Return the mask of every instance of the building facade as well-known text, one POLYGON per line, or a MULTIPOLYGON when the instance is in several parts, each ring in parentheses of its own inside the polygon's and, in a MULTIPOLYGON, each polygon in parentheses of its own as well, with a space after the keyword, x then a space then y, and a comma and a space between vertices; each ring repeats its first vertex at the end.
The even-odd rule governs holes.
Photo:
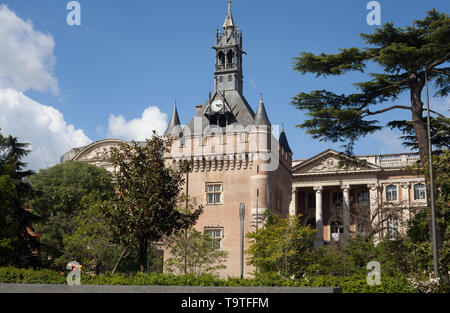
POLYGON ((294 215, 301 214, 305 223, 317 228, 319 245, 325 242, 337 241, 343 237, 358 233, 374 236, 380 238, 389 234, 393 236, 403 236, 406 232, 407 221, 414 212, 414 208, 424 207, 427 203, 424 177, 415 176, 403 169, 407 166, 411 166, 419 160, 419 155, 414 153, 383 155, 357 156, 361 164, 343 166, 342 156, 339 152, 329 149, 317 155, 305 160, 293 160, 292 174, 293 178, 292 188, 293 194, 289 212, 294 215))
MULTIPOLYGON (((168 127, 164 135, 174 139, 171 151, 166 157, 167 163, 179 169, 184 160, 189 160, 192 164, 188 177, 189 183, 188 195, 205 208, 195 227, 199 231, 213 235, 218 243, 218 247, 228 253, 226 268, 222 274, 233 276, 240 276, 240 269, 241 236, 262 226, 265 210, 271 210, 282 216, 287 216, 291 193, 291 176, 292 154, 283 129, 278 139, 273 134, 273 130, 261 96, 255 113, 244 97, 243 86, 243 63, 242 34, 234 22, 229 1, 228 9, 222 31, 217 30, 215 50, 216 58, 214 66, 214 92, 210 93, 205 104, 197 107, 194 115, 185 127, 181 127, 180 119, 175 105, 168 127), (242 203, 245 207, 244 231, 241 235, 239 209, 242 203)), ((246 276, 253 270, 245 263, 243 270, 246 276)), ((248 239, 244 240, 244 250, 248 249, 248 239)))
MULTIPOLYGON (((191 166, 183 190, 193 202, 204 207, 204 211, 195 225, 196 229, 215 238, 217 243, 216 247, 228 253, 226 268, 220 274, 224 276, 239 276, 242 270, 246 278, 254 270, 245 262, 241 270, 241 236, 262 227, 267 210, 284 217, 301 214, 304 223, 318 229, 316 245, 339 240, 356 232, 375 232, 378 237, 394 233, 405 234, 404 222, 410 217, 410 207, 426 205, 424 178, 407 174, 400 169, 407 165, 411 165, 419 159, 417 154, 404 154, 357 157, 362 163, 345 167, 340 166, 341 154, 333 150, 327 150, 308 159, 294 160, 284 129, 275 138, 278 128, 271 123, 261 96, 255 112, 245 99, 243 88, 243 42, 242 33, 234 23, 229 0, 227 14, 221 31, 217 30, 215 50, 216 58, 214 66, 214 91, 209 93, 207 101, 203 105, 193 106, 193 113, 186 125, 182 125, 175 103, 169 124, 163 136, 173 138, 171 151, 165 155, 166 164, 179 170, 184 160, 190 161, 191 166), (240 208, 244 205, 244 230, 242 235, 240 208), (374 228, 375 223, 382 227, 374 228)), ((115 139, 105 139, 80 148, 74 148, 61 157, 61 163, 69 160, 89 163, 113 171, 109 158, 109 149, 124 141, 115 139)), ((249 241, 244 239, 244 250, 248 249, 249 241)), ((164 259, 170 257, 168 251, 164 251, 164 259)))

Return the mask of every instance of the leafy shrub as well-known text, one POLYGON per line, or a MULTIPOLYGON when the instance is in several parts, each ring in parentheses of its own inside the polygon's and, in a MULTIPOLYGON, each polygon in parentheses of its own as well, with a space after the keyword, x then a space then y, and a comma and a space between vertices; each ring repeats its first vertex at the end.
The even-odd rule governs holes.
POLYGON ((62 274, 53 270, 45 269, 38 270, 17 268, 11 267, 0 267, 0 283, 12 283, 35 284, 66 284, 66 277, 64 273, 62 274))
MULTIPOLYGON (((203 275, 199 276, 189 275, 184 276, 155 273, 139 273, 133 275, 129 275, 122 273, 112 275, 108 274, 98 276, 94 275, 82 274, 82 284, 87 285, 125 285, 148 286, 156 285, 175 286, 221 286, 244 287, 332 287, 342 287, 344 293, 404 293, 419 292, 409 282, 404 276, 397 276, 393 277, 387 276, 382 277, 380 286, 373 286, 367 285, 365 274, 356 274, 348 276, 334 276, 328 275, 312 276, 308 276, 298 279, 289 279, 283 278, 274 274, 266 275, 261 275, 257 278, 247 279, 242 279, 231 277, 225 279, 221 279, 211 275, 203 275)), ((40 270, 26 269, 21 269, 10 267, 4 267, 0 269, 0 283, 55 284, 66 284, 66 277, 67 273, 60 273, 55 271, 44 269, 40 270)))

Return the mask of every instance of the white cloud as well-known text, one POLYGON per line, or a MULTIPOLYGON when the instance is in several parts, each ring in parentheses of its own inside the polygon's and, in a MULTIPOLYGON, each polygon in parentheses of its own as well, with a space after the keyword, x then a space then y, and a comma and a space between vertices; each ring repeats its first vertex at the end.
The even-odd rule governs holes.
POLYGON ((108 130, 110 136, 128 140, 144 141, 146 139, 151 137, 154 129, 159 134, 163 134, 167 127, 167 114, 161 112, 159 108, 154 106, 150 106, 144 110, 141 118, 133 119, 127 122, 122 115, 117 116, 110 114, 108 130))
POLYGON ((35 170, 57 164, 61 155, 73 148, 83 146, 92 142, 82 131, 67 123, 61 112, 50 106, 42 105, 23 94, 24 90, 33 89, 43 92, 49 90, 54 94, 58 94, 58 85, 57 80, 53 73, 55 58, 53 52, 55 45, 53 38, 50 34, 44 34, 33 29, 33 24, 29 21, 24 21, 4 5, 0 5, 0 126, 2 135, 11 135, 18 138, 19 142, 29 142, 32 152, 23 160, 29 163, 29 168, 35 170))
POLYGON ((383 154, 397 153, 408 152, 412 152, 407 148, 403 147, 402 144, 401 133, 394 131, 387 127, 386 127, 381 130, 369 136, 370 140, 376 142, 381 143, 380 147, 381 149, 380 153, 383 154))
POLYGON ((53 107, 43 105, 33 100, 22 93, 13 89, 0 89, 0 124, 2 135, 11 135, 18 138, 20 142, 26 142, 31 144, 32 153, 24 160, 29 163, 29 168, 36 170, 57 164, 61 155, 73 148, 83 146, 93 142, 82 131, 69 124, 65 121, 62 113, 53 107))
POLYGON ((54 94, 58 94, 58 85, 57 80, 53 73, 55 59, 53 52, 55 45, 53 38, 50 34, 44 34, 33 29, 33 24, 29 21, 24 21, 6 6, 3 3, 0 7, 0 88, 12 88, 20 91, 24 91, 31 88, 40 91, 51 90, 54 94))

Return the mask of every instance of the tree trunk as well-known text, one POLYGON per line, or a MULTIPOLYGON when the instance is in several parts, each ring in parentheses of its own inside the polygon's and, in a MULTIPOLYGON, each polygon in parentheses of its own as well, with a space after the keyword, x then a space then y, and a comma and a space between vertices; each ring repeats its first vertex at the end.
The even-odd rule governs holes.
POLYGON ((117 261, 115 264, 115 265, 112 271, 112 274, 114 274, 120 264, 122 260, 126 258, 128 256, 128 252, 127 254, 124 254, 128 251, 129 247, 127 246, 122 252, 117 261))
POLYGON ((145 269, 147 254, 147 240, 143 239, 139 240, 139 251, 138 256, 139 260, 140 270, 143 274, 145 270, 145 269))
POLYGON ((411 95, 412 117, 413 125, 417 140, 420 158, 423 167, 427 164, 427 162, 429 149, 428 144, 428 139, 427 126, 423 118, 423 103, 421 100, 421 93, 422 87, 418 85, 411 86, 411 95))

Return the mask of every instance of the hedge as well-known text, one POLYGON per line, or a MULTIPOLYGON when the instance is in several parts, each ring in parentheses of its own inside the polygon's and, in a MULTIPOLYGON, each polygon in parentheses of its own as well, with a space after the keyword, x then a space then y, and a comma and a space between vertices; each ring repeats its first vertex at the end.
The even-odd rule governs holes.
MULTIPOLYGON (((139 272, 134 275, 129 275, 121 273, 113 275, 107 274, 99 276, 94 275, 82 274, 82 284, 87 285, 154 285, 177 286, 232 286, 247 287, 251 286, 256 287, 270 286, 293 287, 342 287, 344 293, 410 293, 417 292, 404 277, 382 277, 380 286, 371 286, 367 284, 365 275, 359 274, 348 276, 317 276, 293 280, 289 279, 275 278, 242 279, 236 278, 221 279, 210 275, 194 276, 189 275, 185 276, 179 276, 166 274, 148 273, 141 273, 139 272)), ((9 267, 0 267, 0 283, 46 284, 66 284, 66 273, 44 269, 38 270, 9 267)))

